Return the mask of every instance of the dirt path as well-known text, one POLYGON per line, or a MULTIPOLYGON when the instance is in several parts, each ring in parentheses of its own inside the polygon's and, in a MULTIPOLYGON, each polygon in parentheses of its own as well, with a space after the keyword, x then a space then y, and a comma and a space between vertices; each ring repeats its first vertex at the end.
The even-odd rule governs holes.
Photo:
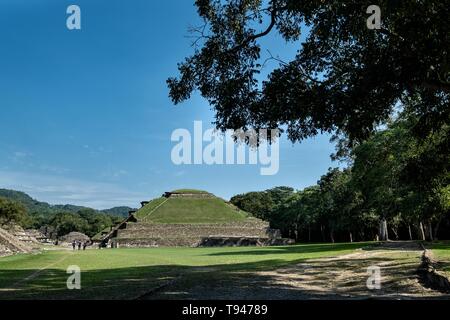
POLYGON ((227 279, 215 283, 199 284, 186 288, 179 284, 181 291, 176 288, 169 288, 152 298, 158 299, 175 298, 202 299, 280 299, 284 300, 293 299, 425 299, 429 298, 450 299, 450 295, 446 295, 423 287, 419 282, 416 272, 419 265, 422 251, 418 244, 411 242, 391 242, 382 246, 358 250, 354 253, 332 258, 313 259, 297 264, 271 271, 235 274, 227 279), (366 287, 369 276, 367 269, 371 266, 379 266, 381 273, 381 289, 370 290, 366 287))

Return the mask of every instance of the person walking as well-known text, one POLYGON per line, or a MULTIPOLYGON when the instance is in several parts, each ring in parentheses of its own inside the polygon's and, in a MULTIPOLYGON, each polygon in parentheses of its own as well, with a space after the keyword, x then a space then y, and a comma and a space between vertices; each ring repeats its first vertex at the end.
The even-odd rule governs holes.
POLYGON ((78 250, 81 250, 81 241, 79 241, 78 244, 78 250))
POLYGON ((86 250, 87 244, 87 242, 83 242, 83 251, 86 250))
POLYGON ((76 242, 74 239, 72 243, 73 250, 75 250, 76 246, 76 242))

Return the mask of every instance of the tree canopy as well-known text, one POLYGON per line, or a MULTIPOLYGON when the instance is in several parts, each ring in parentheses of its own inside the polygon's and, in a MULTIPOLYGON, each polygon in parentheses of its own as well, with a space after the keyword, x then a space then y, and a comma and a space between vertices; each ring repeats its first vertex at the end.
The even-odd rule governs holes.
POLYGON ((23 205, 16 201, 0 197, 0 225, 7 225, 12 223, 21 224, 27 220, 28 216, 25 208, 23 205))
POLYGON ((344 170, 335 168, 331 169, 319 179, 316 185, 297 191, 292 190, 275 203, 270 195, 276 190, 288 190, 288 188, 278 188, 236 196, 231 199, 233 203, 260 218, 270 221, 272 227, 281 229, 284 235, 299 240, 320 241, 330 241, 375 240, 378 233, 380 240, 395 239, 433 239, 450 236, 450 176, 449 172, 450 161, 448 125, 444 125, 425 138, 420 139, 412 133, 418 120, 403 112, 397 119, 365 141, 348 150, 349 166, 344 170))
POLYGON ((450 14, 450 1, 386 1, 377 1, 381 11, 381 29, 370 30, 365 24, 369 16, 366 11, 372 1, 272 0, 197 0, 195 4, 204 24, 191 30, 196 36, 194 53, 178 66, 179 76, 167 79, 172 101, 177 104, 187 99, 197 90, 212 105, 216 115, 216 126, 220 129, 259 128, 286 129, 291 141, 298 141, 322 132, 346 135, 352 141, 364 140, 381 124, 385 123, 398 108, 407 109, 419 118, 416 132, 427 133, 449 121, 449 59, 450 33, 446 22, 450 14), (259 75, 264 65, 261 52, 265 49, 260 40, 272 33, 279 33, 287 43, 298 43, 298 52, 291 61, 281 61, 271 55, 279 64, 261 83, 259 75), (307 39, 301 44, 300 37, 303 32, 307 39))

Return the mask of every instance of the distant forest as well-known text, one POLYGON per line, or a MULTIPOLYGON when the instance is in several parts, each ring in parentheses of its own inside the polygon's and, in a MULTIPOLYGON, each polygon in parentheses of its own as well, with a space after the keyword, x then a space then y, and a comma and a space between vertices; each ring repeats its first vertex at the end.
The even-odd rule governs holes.
POLYGON ((0 189, 0 225, 5 225, 11 223, 16 223, 27 229, 39 229, 52 238, 57 238, 73 231, 82 232, 91 237, 106 228, 113 226, 124 218, 132 208, 126 207, 117 207, 100 211, 86 207, 71 205, 51 205, 47 203, 38 201, 23 192, 5 189, 0 189))

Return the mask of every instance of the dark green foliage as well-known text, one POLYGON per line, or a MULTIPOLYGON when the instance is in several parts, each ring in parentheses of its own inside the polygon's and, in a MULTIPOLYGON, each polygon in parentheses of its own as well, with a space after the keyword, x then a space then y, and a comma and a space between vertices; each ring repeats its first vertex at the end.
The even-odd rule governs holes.
POLYGON ((366 25, 370 1, 272 0, 268 1, 250 0, 196 0, 196 7, 205 25, 192 29, 197 36, 195 53, 179 65, 179 76, 168 79, 170 95, 175 105, 187 99, 197 90, 215 110, 217 128, 222 129, 273 128, 286 129, 290 140, 296 141, 325 132, 333 134, 333 141, 337 142, 336 158, 346 157, 351 165, 347 171, 331 170, 313 187, 296 193, 277 205, 276 195, 267 191, 234 197, 235 204, 267 220, 295 238, 301 238, 306 228, 309 240, 313 228, 320 229, 321 239, 333 239, 336 232, 346 232, 351 239, 357 229, 360 238, 372 240, 377 228, 377 220, 388 222, 394 237, 399 237, 399 229, 414 224, 426 229, 429 238, 436 234, 442 219, 446 219, 450 205, 449 169, 450 71, 449 67, 450 35, 447 21, 450 14, 450 1, 380 1, 376 3, 381 9, 381 30, 370 30, 366 25), (298 53, 289 61, 276 60, 277 52, 270 53, 270 58, 278 64, 263 80, 259 73, 265 66, 263 54, 270 47, 262 46, 262 39, 271 33, 278 33, 286 41, 298 45, 298 53), (299 43, 302 31, 306 36, 306 42, 299 43), (389 129, 380 131, 381 125, 389 129))
POLYGON ((85 208, 85 207, 70 205, 51 205, 45 202, 41 202, 34 199, 25 193, 19 191, 4 189, 0 189, 0 197, 4 197, 8 199, 14 200, 20 203, 25 207, 27 211, 31 216, 42 217, 60 212, 76 212, 80 210, 85 208))
POLYGON ((0 197, 2 197, 19 202, 24 206, 29 214, 37 213, 44 214, 50 213, 53 211, 51 206, 47 203, 35 200, 25 193, 23 192, 5 189, 0 189, 0 197))
POLYGON ((224 130, 252 127, 287 128, 289 138, 294 142, 322 132, 345 134, 352 142, 367 139, 378 125, 386 123, 399 105, 419 118, 418 131, 425 135, 449 120, 449 69, 450 33, 447 21, 450 14, 450 1, 378 1, 382 16, 382 30, 369 30, 365 23, 370 14, 365 13, 372 1, 273 0, 269 1, 249 0, 242 1, 196 0, 197 11, 205 24, 193 30, 198 37, 194 54, 179 65, 179 76, 168 79, 171 99, 177 104, 189 98, 194 90, 198 90, 215 110, 217 127, 224 130), (288 42, 297 43, 299 51, 291 61, 275 61, 280 63, 261 84, 259 77, 265 58, 260 54, 270 48, 262 46, 260 40, 270 33, 278 33, 288 42), (307 34, 306 42, 300 43, 299 37, 302 32, 307 34), (407 103, 411 97, 415 97, 415 103, 407 103))
POLYGON ((4 198, 0 197, 0 225, 7 225, 12 223, 21 225, 27 222, 28 216, 25 208, 22 204, 17 201, 4 198))
POLYGON ((129 211, 138 210, 133 208, 125 206, 121 206, 119 207, 115 207, 108 209, 107 209, 100 211, 106 214, 121 217, 127 217, 129 213, 129 211))
POLYGON ((0 223, 9 221, 17 223, 26 228, 38 229, 42 228, 47 231, 49 237, 54 237, 61 236, 73 231, 81 232, 89 236, 93 236, 102 230, 115 224, 122 220, 131 208, 125 207, 120 207, 99 211, 93 209, 80 206, 68 205, 51 205, 33 199, 25 193, 17 191, 4 189, 0 189, 0 223), (5 208, 2 212, 3 205, 5 208))
POLYGON ((50 221, 50 225, 53 226, 57 236, 59 237, 75 231, 84 233, 89 227, 88 222, 79 215, 73 213, 65 212, 55 214, 50 221))
POLYGON ((392 239, 425 238, 431 240, 441 234, 448 238, 449 232, 444 227, 448 225, 450 209, 450 176, 449 172, 450 160, 448 126, 444 125, 420 139, 413 132, 417 124, 417 119, 404 112, 384 130, 379 130, 372 137, 339 154, 345 154, 350 165, 346 170, 331 169, 320 179, 316 185, 294 193, 286 189, 286 195, 280 203, 274 204, 271 195, 275 189, 279 195, 280 188, 241 195, 232 198, 233 203, 239 207, 245 207, 245 210, 269 221, 273 227, 281 229, 285 235, 300 240, 319 241, 350 240, 374 240, 379 231, 379 223, 386 220, 388 235, 392 239))
POLYGON ((60 237, 74 231, 83 233, 91 237, 106 228, 111 226, 120 221, 119 217, 110 216, 96 211, 92 209, 82 209, 76 213, 68 212, 61 212, 54 215, 49 219, 45 225, 51 226, 56 233, 56 236, 60 237))
POLYGON ((251 192, 235 196, 230 199, 230 202, 239 208, 245 211, 250 212, 256 217, 262 219, 270 221, 272 213, 281 205, 283 205, 294 193, 294 189, 290 187, 277 187, 261 192, 251 192))
POLYGON ((245 194, 235 196, 230 199, 230 202, 242 210, 252 213, 255 217, 262 219, 267 220, 273 208, 274 203, 270 195, 266 192, 250 192, 245 194))

